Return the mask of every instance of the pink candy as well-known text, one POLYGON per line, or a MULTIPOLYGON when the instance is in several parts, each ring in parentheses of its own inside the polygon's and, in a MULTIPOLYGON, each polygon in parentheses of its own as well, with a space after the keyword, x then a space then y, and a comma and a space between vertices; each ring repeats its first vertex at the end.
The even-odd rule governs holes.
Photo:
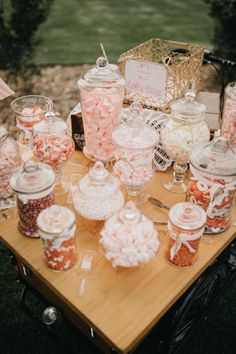
POLYGON ((44 119, 44 115, 42 110, 40 107, 34 106, 36 107, 28 108, 24 108, 21 113, 21 114, 17 116, 17 118, 20 124, 24 127, 28 128, 32 128, 32 127, 43 119, 44 119))
POLYGON ((226 137, 228 141, 230 146, 232 149, 236 149, 236 102, 231 99, 227 97, 225 102, 224 109, 223 120, 222 131, 222 135, 226 137))

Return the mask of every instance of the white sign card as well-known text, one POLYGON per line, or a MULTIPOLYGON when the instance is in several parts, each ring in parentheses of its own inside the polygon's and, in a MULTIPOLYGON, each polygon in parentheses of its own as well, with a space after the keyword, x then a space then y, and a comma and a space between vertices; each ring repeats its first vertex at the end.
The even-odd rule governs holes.
POLYGON ((162 98, 165 94, 166 77, 167 75, 166 69, 163 65, 149 62, 137 59, 128 59, 126 62, 125 74, 126 84, 126 89, 128 93, 132 94, 136 94, 142 96, 154 98, 162 98))

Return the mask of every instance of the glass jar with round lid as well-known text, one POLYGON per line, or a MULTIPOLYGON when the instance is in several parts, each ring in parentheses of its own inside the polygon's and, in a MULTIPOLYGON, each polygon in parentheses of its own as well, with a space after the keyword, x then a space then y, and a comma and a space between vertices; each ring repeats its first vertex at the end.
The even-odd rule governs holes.
POLYGON ((231 220, 230 216, 236 188, 236 155, 229 147, 229 143, 225 137, 221 136, 216 138, 210 143, 194 148, 190 156, 190 166, 191 176, 190 178, 187 196, 190 201, 199 205, 206 211, 207 217, 205 232, 212 234, 222 232, 229 228, 231 224, 231 220))
POLYGON ((111 135, 112 131, 119 126, 123 101, 125 82, 124 78, 119 73, 117 69, 112 67, 105 58, 99 57, 96 62, 96 66, 89 70, 78 80, 78 84, 80 91, 82 116, 85 135, 85 145, 83 151, 87 157, 93 160, 100 160, 104 162, 114 159, 114 152, 115 148, 112 142, 111 135))
POLYGON ((223 112, 223 121, 221 131, 223 136, 225 136, 228 140, 230 148, 236 151, 236 82, 230 82, 225 89, 224 109, 223 112))

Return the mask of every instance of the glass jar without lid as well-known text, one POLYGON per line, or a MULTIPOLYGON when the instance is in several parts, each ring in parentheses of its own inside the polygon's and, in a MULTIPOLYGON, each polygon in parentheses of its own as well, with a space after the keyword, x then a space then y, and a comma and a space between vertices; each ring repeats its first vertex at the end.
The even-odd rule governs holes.
POLYGON ((125 83, 124 79, 119 73, 117 69, 115 71, 105 58, 99 57, 96 62, 96 66, 85 73, 83 77, 79 79, 78 84, 80 91, 82 116, 85 135, 85 143, 84 152, 86 156, 94 160, 100 160, 105 162, 113 159, 114 155, 114 146, 112 142, 111 135, 112 131, 119 126, 120 122, 125 83))
POLYGON ((48 268, 52 269, 57 271, 64 270, 71 268, 75 263, 77 258, 76 247, 76 241, 75 230, 76 232, 75 216, 73 212, 69 209, 65 207, 57 205, 53 205, 48 208, 41 211, 37 218, 37 224, 40 236, 42 240, 43 244, 43 249, 45 257, 45 262, 48 268))
POLYGON ((209 141, 210 137, 209 129, 205 121, 205 114, 206 106, 200 103, 195 100, 196 94, 193 89, 189 89, 185 94, 185 98, 174 102, 171 106, 171 118, 164 125, 164 127, 161 132, 161 140, 163 147, 166 152, 174 162, 174 168, 173 177, 170 176, 165 178, 162 182, 165 188, 175 193, 186 193, 187 187, 184 183, 184 179, 191 150, 195 146, 203 143, 209 141))
POLYGON ((84 217, 88 219, 97 220, 103 220, 108 218, 122 208, 124 204, 124 198, 122 193, 119 188, 119 184, 118 180, 107 171, 102 162, 98 161, 80 181, 78 188, 76 192, 73 196, 73 202, 76 210, 84 217))
POLYGON ((212 234, 222 232, 229 228, 231 224, 230 214, 233 203, 236 187, 236 155, 229 147, 228 140, 224 137, 221 136, 216 138, 210 143, 194 148, 190 156, 190 166, 191 176, 189 182, 188 195, 188 199, 204 208, 207 215, 207 219, 205 232, 212 234))
POLYGON ((52 169, 45 164, 28 160, 20 170, 19 170, 11 177, 10 182, 11 186, 16 193, 17 191, 17 205, 19 217, 18 229, 23 235, 34 238, 39 236, 36 220, 39 213, 44 209, 54 204, 55 203, 54 192, 55 175, 52 169))

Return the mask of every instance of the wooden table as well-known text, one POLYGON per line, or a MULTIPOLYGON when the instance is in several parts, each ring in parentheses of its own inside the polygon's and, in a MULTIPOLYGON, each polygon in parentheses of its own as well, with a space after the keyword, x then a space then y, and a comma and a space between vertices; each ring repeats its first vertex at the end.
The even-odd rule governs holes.
MULTIPOLYGON (((63 315, 67 318, 105 352, 109 352, 112 347, 119 353, 126 353, 134 349, 167 311, 196 280, 213 261, 230 243, 234 239, 236 228, 233 226, 224 233, 209 237, 213 243, 205 243, 201 241, 197 263, 186 269, 169 265, 164 256, 167 239, 165 226, 157 226, 161 246, 155 258, 141 269, 129 270, 113 269, 110 263, 106 261, 98 247, 99 234, 104 222, 89 221, 77 215, 77 245, 80 261, 86 249, 94 249, 97 253, 96 262, 92 276, 88 282, 84 296, 78 296, 78 290, 80 273, 79 262, 71 270, 56 273, 47 268, 44 263, 41 239, 30 239, 21 235, 17 230, 17 218, 12 218, 0 224, 0 238, 16 257, 19 271, 23 279, 30 284, 54 304, 62 309, 63 315)), ((170 206, 185 199, 185 195, 176 195, 166 191, 160 184, 160 180, 166 173, 157 172, 147 188, 148 193, 170 206)), ((167 220, 167 212, 146 203, 143 211, 154 220, 167 220)), ((76 152, 67 167, 66 173, 77 173, 77 163, 85 160, 81 153, 76 152)), ((58 193, 56 202, 66 204, 66 193, 58 193)), ((236 209, 234 204, 232 219, 236 221, 236 209)))

